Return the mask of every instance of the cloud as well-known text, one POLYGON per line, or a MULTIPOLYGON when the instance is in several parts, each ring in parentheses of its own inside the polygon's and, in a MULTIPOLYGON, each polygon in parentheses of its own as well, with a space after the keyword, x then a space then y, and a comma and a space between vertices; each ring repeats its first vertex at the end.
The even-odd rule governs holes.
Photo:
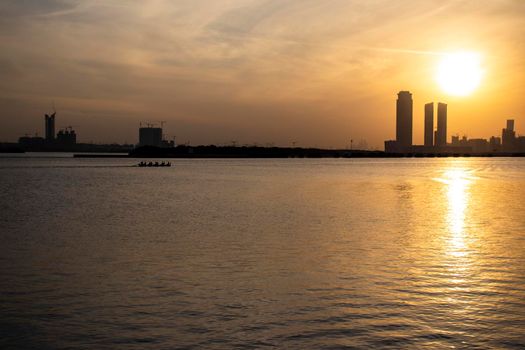
POLYGON ((57 0, 3 0, 0 4, 0 16, 4 21, 22 18, 26 18, 36 16, 50 15, 68 12, 78 7, 77 1, 57 0))
MULTIPOLYGON (((47 100, 63 100, 69 110, 80 109, 93 112, 93 118, 110 115, 128 116, 132 120, 145 112, 190 125, 195 121, 195 134, 208 122, 215 130, 222 120, 226 131, 236 123, 255 130, 267 124, 267 116, 279 115, 284 124, 297 125, 298 117, 317 127, 322 124, 322 115, 343 130, 351 120, 356 126, 364 118, 388 117, 391 113, 390 100, 397 90, 408 88, 427 90, 429 85, 416 77, 427 74, 434 53, 457 47, 497 48, 510 58, 522 46, 523 22, 523 2, 514 0, 428 0, 422 1, 352 0, 216 0, 127 0, 5 0, 0 3, 0 72, 3 78, 0 82, 0 93, 10 99, 22 99, 36 108, 47 100), (362 103, 376 99, 373 105, 362 103), (512 47, 503 47, 508 42, 514 43, 512 47)), ((367 136, 379 140, 391 130, 384 126, 378 134, 367 136)), ((20 128, 7 126, 5 135, 18 135, 20 128)), ((335 138, 319 132, 319 139, 328 142, 335 138)), ((17 104, 12 113, 30 113, 17 104)), ((337 137, 346 138, 341 130, 337 137)), ((7 120, 1 115, 0 124, 7 120)))

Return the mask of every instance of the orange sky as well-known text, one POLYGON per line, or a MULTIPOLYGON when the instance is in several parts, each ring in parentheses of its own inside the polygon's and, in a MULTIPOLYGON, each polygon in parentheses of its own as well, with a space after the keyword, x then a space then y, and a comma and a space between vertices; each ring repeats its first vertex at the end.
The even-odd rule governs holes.
POLYGON ((525 133, 525 0, 428 0, 424 1, 350 0, 103 0, 4 0, 0 5, 0 141, 14 141, 25 133, 43 132, 43 114, 49 112, 54 101, 58 111, 57 127, 73 125, 81 142, 137 142, 138 122, 167 120, 166 133, 177 136, 177 141, 195 144, 221 144, 229 142, 289 145, 294 141, 301 146, 340 147, 364 139, 370 147, 383 148, 383 140, 395 138, 395 101, 398 90, 410 90, 414 95, 414 142, 422 143, 423 104, 432 101, 449 103, 449 136, 456 133, 485 138, 499 134, 508 116, 515 119, 518 133, 525 133), (441 53, 457 50, 475 51, 481 54, 486 75, 479 89, 468 97, 448 97, 435 82, 435 71, 441 53))

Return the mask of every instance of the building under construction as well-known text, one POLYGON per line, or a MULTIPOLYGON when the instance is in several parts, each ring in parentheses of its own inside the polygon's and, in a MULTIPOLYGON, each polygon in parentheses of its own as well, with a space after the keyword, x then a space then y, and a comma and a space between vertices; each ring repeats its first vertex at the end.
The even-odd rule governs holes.
POLYGON ((55 111, 52 115, 45 114, 45 142, 50 143, 54 142, 55 138, 55 121, 56 113, 55 111))
POLYGON ((172 141, 165 140, 163 132, 163 127, 164 122, 162 122, 160 127, 158 127, 153 124, 147 123, 145 127, 141 124, 139 130, 139 141, 138 146, 141 147, 145 146, 162 147, 174 147, 176 142, 172 141))
POLYGON ((69 126, 59 131, 56 137, 56 143, 63 146, 73 146, 77 143, 76 138, 76 133, 71 126, 69 126))
POLYGON ((27 150, 44 150, 48 151, 63 150, 72 150, 77 143, 77 135, 74 129, 70 126, 63 128, 56 135, 55 130, 56 112, 49 114, 45 114, 44 119, 44 133, 45 137, 41 137, 36 134, 33 136, 26 135, 19 138, 18 144, 27 150))

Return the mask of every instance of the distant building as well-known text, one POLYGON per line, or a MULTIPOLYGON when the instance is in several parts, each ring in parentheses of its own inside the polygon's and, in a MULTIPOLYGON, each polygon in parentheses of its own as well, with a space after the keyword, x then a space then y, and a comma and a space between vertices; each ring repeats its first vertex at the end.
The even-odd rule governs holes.
POLYGON ((23 136, 18 139, 18 143, 22 148, 27 149, 25 148, 31 149, 39 147, 41 147, 45 145, 46 141, 44 138, 37 136, 32 137, 30 136, 23 136))
POLYGON ((519 152, 525 152, 525 136, 518 136, 514 141, 514 151, 519 152))
POLYGON ((163 138, 161 147, 166 148, 171 148, 175 147, 175 141, 173 140, 164 140, 163 138))
POLYGON ((149 127, 141 127, 139 130, 139 146, 149 146, 162 147, 163 143, 162 133, 162 128, 147 126, 149 127))
POLYGON ((402 149, 401 151, 398 146, 398 142, 395 140, 388 140, 384 142, 385 152, 390 153, 402 153, 402 149))
POLYGON ((501 138, 492 136, 489 141, 490 149, 491 152, 497 152, 501 150, 501 138))
POLYGON ((427 103, 426 105, 425 103, 424 136, 424 146, 428 147, 432 147, 434 144, 434 103, 427 103))
POLYGON ((76 132, 70 127, 69 127, 59 131, 56 138, 56 143, 61 146, 72 146, 76 145, 77 142, 76 137, 76 132))
POLYGON ((480 139, 470 139, 468 140, 468 144, 471 148, 474 153, 486 153, 490 151, 490 146, 489 142, 485 139, 484 139, 478 138, 480 139))
POLYGON ((412 145, 413 119, 413 105, 412 94, 408 91, 399 91, 396 108, 396 135, 397 147, 402 151, 408 151, 412 145))
POLYGON ((510 120, 507 120, 506 128, 502 129, 502 148, 503 150, 508 152, 510 151, 514 151, 516 146, 516 134, 514 130, 514 120, 508 119, 510 120))
POLYGON ((32 137, 27 135, 19 138, 18 143, 24 150, 29 151, 71 151, 76 149, 77 139, 76 132, 70 127, 60 130, 57 135, 55 133, 56 111, 52 115, 45 114, 44 121, 45 121, 44 130, 45 137, 44 138, 36 136, 32 137))
POLYGON ((435 143, 436 146, 441 147, 446 146, 447 142, 447 104, 442 103, 438 103, 438 114, 437 129, 435 143))
POLYGON ((50 143, 54 141, 55 139, 55 120, 56 112, 50 115, 46 114, 45 115, 45 140, 50 143))

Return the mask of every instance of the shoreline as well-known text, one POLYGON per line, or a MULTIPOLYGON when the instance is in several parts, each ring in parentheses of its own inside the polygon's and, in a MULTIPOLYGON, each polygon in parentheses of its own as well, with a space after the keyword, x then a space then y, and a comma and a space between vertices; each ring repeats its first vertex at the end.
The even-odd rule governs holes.
POLYGON ((267 148, 258 147, 256 148, 201 146, 193 147, 182 146, 172 149, 154 149, 147 147, 135 149, 127 155, 123 154, 74 154, 73 158, 105 158, 156 159, 162 158, 167 159, 192 159, 207 158, 216 159, 220 158, 227 159, 270 159, 299 158, 415 158, 494 158, 525 157, 525 153, 498 152, 496 153, 458 153, 451 152, 445 153, 389 153, 382 151, 360 151, 338 150, 314 149, 267 148))

